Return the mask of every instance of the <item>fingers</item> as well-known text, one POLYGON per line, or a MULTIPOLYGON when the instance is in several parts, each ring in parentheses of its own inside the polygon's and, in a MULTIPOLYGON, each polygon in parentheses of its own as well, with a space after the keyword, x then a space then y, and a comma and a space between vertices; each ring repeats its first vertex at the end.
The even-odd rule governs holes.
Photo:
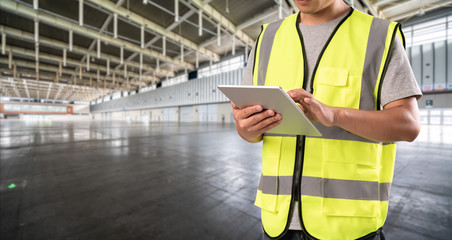
POLYGON ((311 104, 311 103, 315 102, 315 100, 312 95, 312 94, 300 88, 301 89, 294 89, 287 92, 290 97, 296 102, 300 104, 300 106, 299 106, 304 113, 305 111, 305 113, 311 109, 309 109, 311 104))
POLYGON ((242 138, 249 142, 258 142, 262 140, 262 134, 270 129, 275 127, 280 124, 282 120, 282 116, 279 114, 274 115, 274 112, 264 111, 259 113, 255 114, 249 118, 245 119, 239 119, 236 123, 236 127, 237 131, 242 138))
POLYGON ((262 107, 258 105, 250 106, 242 108, 240 108, 232 102, 231 102, 233 109, 233 116, 236 121, 240 120, 241 119, 246 118, 251 115, 256 113, 262 111, 262 107))
POLYGON ((247 139, 251 139, 262 134, 264 132, 280 124, 282 117, 280 114, 276 114, 273 110, 262 110, 262 106, 253 106, 238 110, 235 116, 236 120, 236 127, 241 136, 247 139))
POLYGON ((279 114, 275 114, 276 113, 272 110, 266 110, 243 118, 239 115, 243 112, 238 112, 238 120, 237 120, 239 123, 241 128, 248 129, 252 131, 255 131, 266 126, 267 125, 275 121, 277 121, 281 119, 281 115, 279 114))
MULTIPOLYGON (((257 113, 262 112, 263 108, 262 106, 258 105, 252 105, 254 106, 250 106, 239 109, 236 110, 238 110, 236 115, 237 117, 236 121, 237 120, 240 119, 244 119, 248 118, 253 115, 257 113)), ((266 111, 270 111, 274 112, 272 110, 268 110, 266 111)))
POLYGON ((313 106, 313 103, 314 99, 310 97, 306 97, 304 98, 299 100, 298 102, 302 108, 304 112, 305 111, 309 111, 313 106))
POLYGON ((249 132, 256 132, 259 134, 261 134, 280 124, 282 120, 282 116, 280 114, 276 114, 275 116, 268 117, 258 122, 249 128, 248 129, 249 132))
POLYGON ((296 102, 299 102, 308 97, 312 97, 312 94, 311 94, 303 89, 294 89, 287 92, 292 99, 296 102))
POLYGON ((315 120, 308 116, 312 116, 312 114, 317 113, 319 110, 318 102, 312 97, 307 97, 299 101, 300 107, 305 114, 312 120, 315 120))
POLYGON ((236 122, 236 128, 240 136, 246 140, 252 142, 259 136, 263 133, 275 127, 280 124, 282 120, 282 116, 276 113, 272 110, 264 110, 262 106, 256 105, 240 108, 232 102, 231 103, 233 110, 233 115, 236 122))
POLYGON ((288 91, 289 96, 296 102, 300 104, 299 106, 302 111, 306 114, 313 111, 312 107, 313 107, 312 103, 315 103, 315 99, 313 98, 312 94, 308 92, 303 89, 295 89, 288 91))
POLYGON ((304 106, 302 105, 298 105, 299 108, 305 113, 306 113, 306 110, 304 106))

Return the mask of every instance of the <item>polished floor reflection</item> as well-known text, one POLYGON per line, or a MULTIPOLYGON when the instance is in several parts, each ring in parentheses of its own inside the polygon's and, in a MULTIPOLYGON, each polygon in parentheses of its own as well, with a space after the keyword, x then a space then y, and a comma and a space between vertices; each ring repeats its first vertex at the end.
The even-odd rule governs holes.
MULTIPOLYGON (((261 144, 249 144, 239 138, 232 125, 200 124, 101 122, 44 122, 9 120, 2 120, 0 131, 0 181, 0 239, 260 239, 261 231, 259 210, 253 204, 260 173, 260 154, 261 144)), ((449 239, 452 234, 452 186, 449 181, 452 174, 452 127, 424 126, 421 135, 414 143, 399 143, 396 166, 390 201, 390 211, 385 228, 388 239, 449 239)))

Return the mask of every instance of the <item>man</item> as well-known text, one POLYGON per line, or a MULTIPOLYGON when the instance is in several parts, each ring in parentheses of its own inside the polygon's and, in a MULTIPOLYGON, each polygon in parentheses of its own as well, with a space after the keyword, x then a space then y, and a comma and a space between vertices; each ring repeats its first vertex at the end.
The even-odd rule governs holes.
POLYGON ((312 137, 269 134, 264 133, 279 124, 284 117, 270 109, 265 110, 259 105, 239 108, 232 103, 237 132, 246 141, 255 143, 263 140, 262 165, 262 174, 255 204, 262 209, 263 239, 384 239, 382 228, 387 214, 389 193, 394 167, 396 141, 413 141, 419 133, 420 129, 417 101, 421 94, 404 51, 403 38, 399 24, 372 17, 352 9, 341 0, 294 0, 300 12, 283 20, 263 26, 262 30, 251 53, 242 84, 249 85, 274 85, 283 87, 322 133, 322 137, 312 137))

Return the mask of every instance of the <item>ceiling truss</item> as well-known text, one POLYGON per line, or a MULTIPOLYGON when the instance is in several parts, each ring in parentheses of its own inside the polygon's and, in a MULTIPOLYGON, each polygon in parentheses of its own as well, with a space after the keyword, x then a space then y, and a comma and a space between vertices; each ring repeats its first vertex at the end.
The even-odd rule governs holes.
MULTIPOLYGON (((170 0, 166 1, 148 0, 55 0, 51 1, 27 0, 0 0, 0 12, 27 19, 23 26, 19 24, 9 24, 7 20, 0 23, 1 44, 0 67, 0 95, 25 98, 88 101, 119 91, 136 91, 141 88, 157 84, 163 80, 197 69, 201 63, 213 63, 219 61, 221 57, 230 54, 234 55, 237 49, 247 53, 254 44, 260 24, 282 18, 296 12, 296 6, 292 0, 229 0, 230 6, 219 0, 170 0), (57 5, 64 2, 74 8, 66 12, 63 5, 53 9, 49 4, 57 5), (49 29, 56 32, 57 37, 51 36, 49 29), (91 17, 98 17, 99 21, 94 23, 91 17), (157 13, 162 17, 153 17, 157 13)), ((439 8, 452 7, 449 0, 345 0, 350 4, 367 13, 392 20, 403 21, 439 8)))

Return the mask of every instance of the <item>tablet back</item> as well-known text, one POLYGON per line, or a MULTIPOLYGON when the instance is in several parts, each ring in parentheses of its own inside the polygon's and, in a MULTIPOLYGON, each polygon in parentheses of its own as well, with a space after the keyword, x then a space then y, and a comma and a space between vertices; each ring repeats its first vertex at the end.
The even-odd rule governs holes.
POLYGON ((298 106, 282 88, 269 86, 243 86, 219 85, 218 89, 222 91, 234 104, 241 108, 253 105, 261 105, 265 109, 273 109, 276 113, 280 113, 282 116, 282 120, 281 124, 266 132, 269 133, 295 135, 321 136, 321 134, 298 106))

